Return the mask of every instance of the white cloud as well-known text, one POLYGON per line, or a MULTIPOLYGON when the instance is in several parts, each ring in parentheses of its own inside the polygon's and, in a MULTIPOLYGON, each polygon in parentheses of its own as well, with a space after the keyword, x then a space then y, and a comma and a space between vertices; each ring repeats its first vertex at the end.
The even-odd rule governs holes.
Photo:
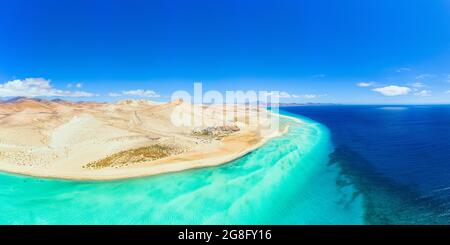
POLYGON ((137 90, 123 91, 122 93, 125 95, 137 96, 144 97, 159 97, 161 96, 154 91, 150 90, 145 90, 139 89, 137 90))
POLYGON ((428 78, 435 77, 435 75, 431 74, 421 74, 417 76, 416 75, 416 80, 420 80, 428 78))
POLYGON ((261 92, 260 95, 265 97, 269 97, 286 98, 292 98, 292 95, 286 92, 280 91, 282 92, 278 91, 273 91, 269 92, 261 92))
POLYGON ((305 98, 309 99, 313 99, 319 97, 319 95, 313 94, 303 94, 305 95, 301 95, 299 96, 305 98))
POLYGON ((360 82, 356 84, 357 86, 362 87, 371 87, 375 85, 377 83, 373 82, 360 82))
POLYGON ((290 93, 284 92, 279 92, 279 98, 290 98, 293 96, 289 94, 290 93))
POLYGON ((262 96, 274 96, 280 98, 289 99, 296 98, 309 99, 313 99, 325 96, 328 96, 325 94, 289 94, 288 92, 284 92, 283 91, 279 92, 267 92, 262 94, 262 96))
POLYGON ((78 88, 82 88, 83 84, 82 83, 78 83, 74 84, 70 83, 68 85, 67 83, 67 88, 71 88, 74 87, 78 88))
POLYGON ((27 78, 22 80, 18 79, 9 81, 3 84, 0 84, 0 97, 13 97, 17 96, 32 97, 86 97, 97 96, 94 94, 82 91, 75 91, 63 90, 57 89, 52 87, 51 81, 43 78, 27 78))
POLYGON ((300 95, 292 95, 293 98, 299 98, 310 99, 314 99, 320 97, 327 96, 323 94, 318 95, 320 94, 302 94, 300 95))
POLYGON ((426 85, 420 82, 416 82, 410 85, 413 87, 416 88, 421 88, 426 87, 426 85))
POLYGON ((429 96, 431 95, 431 91, 429 90, 422 90, 422 91, 414 93, 414 95, 419 96, 429 96))
POLYGON ((404 87, 393 85, 389 85, 391 86, 382 87, 373 89, 373 91, 378 92, 386 96, 394 96, 405 95, 411 92, 411 89, 408 87, 404 87))
POLYGON ((113 97, 119 97, 123 95, 119 93, 118 93, 108 93, 108 96, 113 97))
POLYGON ((120 93, 113 93, 115 92, 108 93, 108 96, 112 97, 127 96, 134 96, 143 97, 154 98, 161 97, 159 94, 152 90, 146 90, 139 89, 135 90, 123 91, 120 93))
POLYGON ((402 68, 398 68, 397 71, 398 72, 406 72, 411 71, 411 69, 407 67, 400 67, 402 68))

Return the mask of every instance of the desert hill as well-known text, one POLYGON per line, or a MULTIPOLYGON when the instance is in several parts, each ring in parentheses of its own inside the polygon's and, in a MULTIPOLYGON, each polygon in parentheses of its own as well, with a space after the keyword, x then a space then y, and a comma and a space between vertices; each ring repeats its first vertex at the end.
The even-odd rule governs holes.
MULTIPOLYGON (((227 111, 225 107, 218 107, 200 116, 208 119, 209 124, 181 126, 174 125, 171 116, 177 106, 187 106, 186 108, 202 107, 202 105, 191 105, 176 101, 165 103, 157 103, 145 100, 123 100, 115 103, 73 102, 61 100, 47 100, 22 97, 0 102, 0 170, 38 176, 77 179, 110 179, 148 175, 197 167, 214 165, 232 160, 261 145, 267 137, 261 136, 258 128, 247 123, 249 117, 255 117, 261 108, 233 108, 248 113, 246 117, 236 117, 228 121, 215 118, 218 112, 227 111)), ((200 117, 194 112, 193 117, 200 117)))

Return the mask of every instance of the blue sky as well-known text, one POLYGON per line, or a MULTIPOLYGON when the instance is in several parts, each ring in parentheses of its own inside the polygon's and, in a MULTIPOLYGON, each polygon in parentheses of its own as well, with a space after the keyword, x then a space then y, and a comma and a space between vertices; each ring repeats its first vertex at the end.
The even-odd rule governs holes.
POLYGON ((450 0, 403 0, 279 1, 234 1, 230 0, 200 1, 115 1, 83 0, 69 1, 0 0, 0 96, 21 95, 31 88, 31 95, 36 96, 46 93, 55 97, 89 100, 115 100, 124 97, 140 97, 166 101, 173 91, 181 89, 193 90, 193 82, 202 82, 205 90, 276 90, 285 92, 282 100, 288 102, 329 102, 358 104, 379 103, 450 103, 450 0))

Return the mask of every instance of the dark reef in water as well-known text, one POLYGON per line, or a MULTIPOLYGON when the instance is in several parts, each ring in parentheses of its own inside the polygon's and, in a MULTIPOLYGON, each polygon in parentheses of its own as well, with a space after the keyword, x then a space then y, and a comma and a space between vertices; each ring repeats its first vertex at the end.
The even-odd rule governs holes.
POLYGON ((358 191, 355 195, 363 195, 365 210, 365 221, 369 224, 450 224, 450 216, 446 215, 450 213, 449 201, 440 200, 436 197, 424 196, 407 186, 397 183, 391 179, 377 172, 371 163, 366 160, 358 154, 345 146, 340 146, 335 148, 334 152, 330 154, 330 158, 329 165, 338 164, 341 168, 340 176, 337 181, 337 186, 344 186, 353 184, 358 191))

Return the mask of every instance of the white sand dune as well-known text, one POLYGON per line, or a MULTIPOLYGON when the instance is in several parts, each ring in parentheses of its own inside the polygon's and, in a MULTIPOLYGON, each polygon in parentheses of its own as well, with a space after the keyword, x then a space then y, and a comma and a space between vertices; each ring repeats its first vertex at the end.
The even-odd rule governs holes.
POLYGON ((281 133, 278 129, 262 135, 261 128, 256 124, 252 124, 250 119, 256 119, 260 113, 267 113, 266 109, 238 106, 232 110, 241 113, 231 119, 225 120, 218 116, 229 109, 220 106, 212 107, 199 113, 204 106, 187 104, 176 101, 168 103, 159 103, 143 100, 126 100, 115 103, 75 103, 63 101, 50 101, 23 98, 9 103, 0 103, 0 170, 10 172, 36 176, 57 178, 102 180, 126 178, 150 175, 187 169, 222 164, 237 158, 259 147, 270 138, 281 133), (199 125, 175 126, 172 117, 176 107, 194 108, 193 119, 201 119, 203 123, 199 125), (219 136, 204 130, 217 130, 219 136))

